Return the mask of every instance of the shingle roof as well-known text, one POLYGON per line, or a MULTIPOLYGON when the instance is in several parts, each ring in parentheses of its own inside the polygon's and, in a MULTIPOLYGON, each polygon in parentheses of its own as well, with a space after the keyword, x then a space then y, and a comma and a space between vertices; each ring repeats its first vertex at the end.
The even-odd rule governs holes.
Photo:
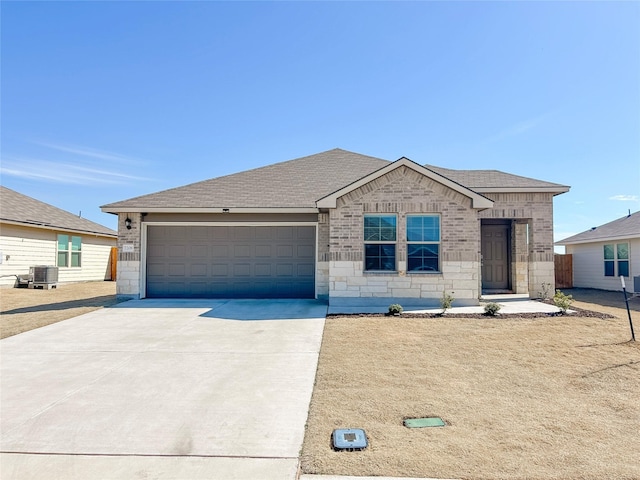
MULTIPOLYGON (((333 193, 390 164, 389 161, 339 149, 334 149, 325 152, 221 177, 117 202, 102 206, 103 211, 115 213, 121 211, 151 211, 165 209, 276 208, 316 208, 316 201, 333 193)), ((491 170, 464 171, 428 166, 425 167, 472 190, 476 187, 482 190, 512 188, 565 191, 569 188, 556 184, 491 170)))
POLYGON ((168 207, 199 208, 249 208, 253 207, 274 208, 314 208, 316 200, 329 194, 388 164, 386 160, 358 154, 339 149, 336 149, 317 154, 200 182, 110 204, 102 207, 106 212, 111 208, 138 208, 147 209, 168 207))
POLYGON ((0 185, 0 221, 10 222, 29 226, 70 231, 84 232, 115 237, 117 236, 117 232, 104 226, 33 198, 17 192, 6 187, 0 185))
POLYGON ((425 165, 425 167, 473 190, 480 191, 510 188, 523 188, 528 189, 533 188, 542 190, 547 189, 558 190, 569 189, 566 186, 554 183, 539 180, 507 173, 496 170, 456 170, 439 167, 431 165, 425 165))
POLYGON ((563 245, 594 242, 626 238, 640 238, 640 211, 605 224, 556 242, 557 245, 563 245))

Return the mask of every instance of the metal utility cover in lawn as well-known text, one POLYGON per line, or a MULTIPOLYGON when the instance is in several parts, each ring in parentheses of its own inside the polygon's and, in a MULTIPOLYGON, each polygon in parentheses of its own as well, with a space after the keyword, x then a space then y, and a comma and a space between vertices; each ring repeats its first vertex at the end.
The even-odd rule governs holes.
POLYGON ((443 427, 447 424, 440 418, 438 417, 429 417, 423 418, 404 419, 404 425, 409 428, 439 427, 443 427))
POLYGON ((352 451, 357 450, 362 450, 366 448, 368 444, 366 435, 363 429, 335 429, 332 434, 333 446, 335 450, 348 450, 352 451))

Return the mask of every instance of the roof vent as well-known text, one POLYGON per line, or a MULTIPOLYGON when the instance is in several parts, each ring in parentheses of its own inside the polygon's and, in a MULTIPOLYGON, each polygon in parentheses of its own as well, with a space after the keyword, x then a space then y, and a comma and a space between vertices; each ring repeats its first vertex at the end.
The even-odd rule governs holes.
POLYGON ((592 231, 597 229, 597 227, 592 227, 591 230, 592 231))

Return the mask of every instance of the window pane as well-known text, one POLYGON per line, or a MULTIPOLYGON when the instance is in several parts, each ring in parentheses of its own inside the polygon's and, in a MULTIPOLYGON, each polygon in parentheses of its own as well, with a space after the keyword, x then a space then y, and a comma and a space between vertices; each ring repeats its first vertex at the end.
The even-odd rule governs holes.
POLYGON ((396 241, 396 216, 369 216, 365 215, 364 220, 364 238, 365 242, 370 241, 376 242, 377 241, 396 241))
POLYGON ((619 277, 621 275, 627 277, 629 276, 629 262, 627 261, 619 261, 618 264, 618 273, 619 277))
POLYGON ((614 261, 605 261, 604 264, 604 275, 607 276, 615 276, 614 269, 614 261))
POLYGON ((377 228, 374 229, 365 227, 364 232, 364 238, 365 242, 368 241, 379 241, 379 229, 377 228))
POLYGON ((408 263, 407 265, 408 271, 430 271, 435 272, 439 271, 439 245, 433 244, 410 244, 408 247, 408 263))
POLYGON ((614 245, 610 244, 612 245, 604 245, 604 259, 606 260, 613 259, 615 258, 614 253, 614 245))
POLYGON ((629 258, 628 253, 628 245, 627 243, 623 243, 621 244, 617 244, 617 258, 619 259, 626 260, 629 258))
POLYGON ((390 228, 384 227, 386 228, 381 228, 380 233, 380 241, 395 241, 396 239, 396 232, 395 228, 390 228))
POLYGON ((69 247, 69 236, 67 235, 58 235, 58 250, 61 251, 67 251, 69 247))
POLYGON ((71 267, 80 267, 81 265, 81 253, 79 252, 72 252, 71 257, 71 267))
POLYGON ((407 216, 407 228, 410 229, 414 229, 421 230, 422 228, 422 217, 418 216, 407 216))
POLYGON ((72 239, 72 251, 76 251, 77 252, 81 251, 81 237, 73 236, 72 239))
POLYGON ((438 242, 440 238, 439 216, 430 215, 428 216, 411 216, 407 217, 407 242, 438 242))
POLYGON ((439 217, 435 216, 429 216, 424 218, 424 236, 425 241, 440 241, 440 236, 439 217))
POLYGON ((57 266, 60 267, 64 267, 68 266, 67 257, 68 259, 68 253, 66 252, 58 252, 57 259, 57 266))
POLYGON ((395 245, 389 244, 367 244, 365 247, 365 270, 389 270, 391 271, 395 270, 395 245))
POLYGON ((364 220, 364 224, 365 228, 379 228, 380 224, 380 217, 378 216, 371 216, 365 215, 364 220))

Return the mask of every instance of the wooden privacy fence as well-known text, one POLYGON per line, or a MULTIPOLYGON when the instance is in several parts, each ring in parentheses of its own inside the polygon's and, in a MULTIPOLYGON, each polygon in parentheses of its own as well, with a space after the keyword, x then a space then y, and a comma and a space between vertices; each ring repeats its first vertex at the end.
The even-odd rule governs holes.
POLYGON ((110 280, 112 281, 116 281, 117 273, 117 267, 118 251, 117 247, 113 247, 111 248, 110 257, 110 280))
POLYGON ((556 288, 573 288, 573 267, 572 254, 564 254, 566 255, 554 254, 555 278, 556 288))

